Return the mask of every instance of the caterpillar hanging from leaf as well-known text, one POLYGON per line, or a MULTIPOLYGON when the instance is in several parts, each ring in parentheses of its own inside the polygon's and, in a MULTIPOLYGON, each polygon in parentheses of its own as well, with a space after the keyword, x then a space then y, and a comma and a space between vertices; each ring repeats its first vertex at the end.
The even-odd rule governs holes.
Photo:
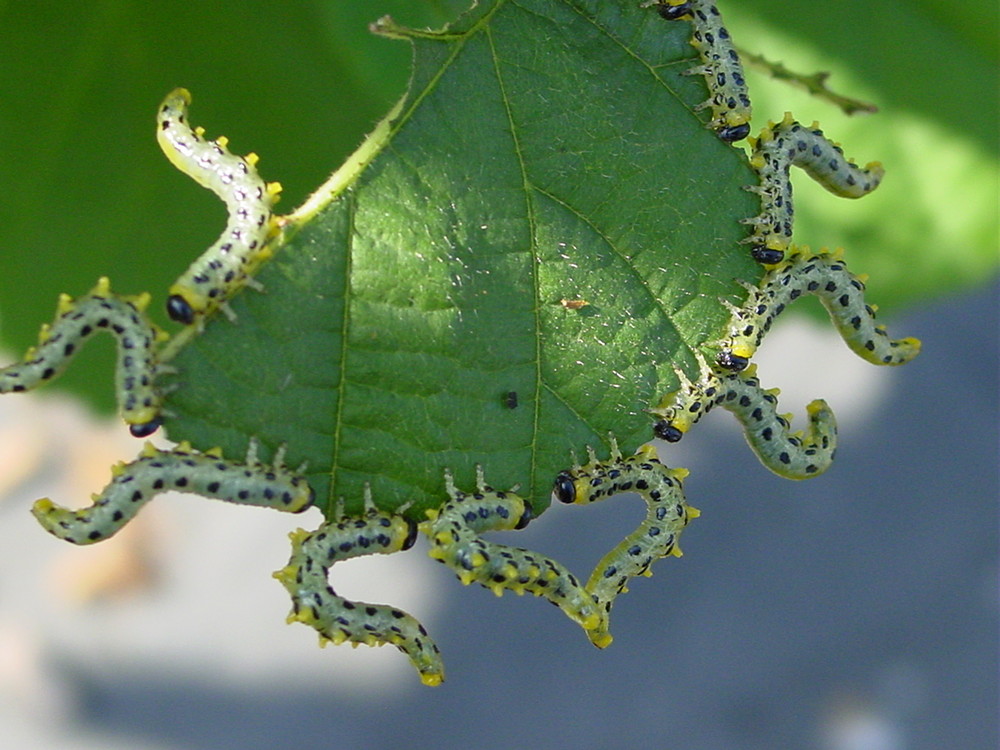
POLYGON ((57 505, 46 497, 35 502, 32 512, 40 524, 54 536, 75 544, 89 544, 111 537, 135 516, 143 506, 159 494, 171 491, 195 494, 237 504, 265 507, 297 514, 313 503, 313 490, 299 472, 291 473, 283 466, 284 448, 277 450, 272 466, 266 466, 257 461, 257 443, 251 439, 245 462, 226 461, 218 448, 202 453, 194 452, 189 444, 183 443, 173 450, 159 450, 148 442, 137 459, 129 463, 120 463, 112 467, 112 480, 102 492, 94 495, 90 506, 77 510, 70 510, 57 505))
POLYGON ((792 240, 794 210, 790 170, 793 165, 801 168, 827 190, 840 197, 861 198, 876 189, 885 175, 881 163, 871 162, 862 168, 846 158, 840 146, 826 138, 815 122, 809 129, 795 121, 788 112, 780 123, 770 123, 752 143, 753 147, 750 163, 759 176, 761 184, 746 187, 761 197, 761 209, 759 215, 742 221, 753 227, 753 234, 741 241, 752 245, 752 255, 759 262, 769 264, 780 263, 792 240))
POLYGON ((890 339, 884 326, 875 323, 876 308, 865 303, 864 279, 849 272, 840 251, 811 253, 808 247, 791 248, 788 258, 767 273, 759 286, 745 285, 749 295, 745 304, 738 307, 730 304, 731 320, 716 361, 722 368, 737 371, 745 368, 777 316, 792 302, 806 294, 817 296, 828 312, 834 325, 849 348, 864 360, 876 365, 902 365, 920 354, 920 341, 914 338, 890 339))
POLYGON ((321 645, 348 643, 372 646, 390 644, 406 654, 426 685, 439 685, 444 679, 444 669, 438 648, 425 629, 415 618, 400 609, 384 605, 351 601, 337 594, 328 582, 328 571, 336 562, 371 554, 390 554, 411 548, 415 540, 417 527, 402 517, 377 510, 371 498, 370 490, 366 490, 363 516, 324 524, 312 533, 300 529, 290 534, 293 551, 288 565, 273 574, 291 594, 293 606, 287 622, 301 622, 318 630, 321 645))
POLYGON ((777 414, 777 389, 762 390, 753 365, 738 373, 715 374, 704 360, 700 360, 699 380, 692 381, 678 367, 679 389, 666 395, 658 406, 649 411, 660 419, 654 425, 654 436, 669 442, 677 442, 703 416, 717 406, 732 412, 742 424, 747 442, 764 466, 779 475, 791 479, 803 479, 819 475, 829 468, 834 458, 837 444, 837 430, 835 416, 824 400, 816 399, 807 406, 809 425, 805 432, 792 432, 790 426, 791 415, 777 414))
POLYGON ((680 557, 679 536, 690 520, 699 516, 700 511, 686 504, 682 482, 689 472, 685 469, 671 469, 661 464, 652 445, 644 445, 633 456, 623 457, 615 439, 611 437, 611 455, 607 461, 599 461, 594 450, 588 446, 589 462, 581 466, 575 462, 573 467, 557 476, 553 491, 554 497, 563 503, 586 504, 600 501, 622 493, 634 492, 640 495, 647 505, 647 515, 640 525, 599 561, 585 586, 605 615, 601 627, 588 628, 588 635, 596 646, 603 648, 610 644, 612 639, 607 627, 607 617, 617 596, 627 591, 627 583, 632 577, 651 574, 650 567, 654 561, 669 555, 680 557))
POLYGON ((512 491, 497 491, 486 484, 482 468, 477 466, 477 490, 468 494, 457 489, 450 472, 445 475, 446 491, 450 499, 439 509, 427 510, 428 520, 419 526, 431 541, 430 556, 451 568, 463 584, 477 583, 490 589, 499 597, 507 589, 519 594, 527 592, 548 600, 589 633, 606 632, 606 618, 589 593, 566 568, 554 560, 528 550, 499 544, 480 538, 483 532, 522 529, 534 516, 531 505, 512 491))
MULTIPOLYGON (((854 198, 863 197, 878 187, 884 174, 881 164, 873 162, 862 168, 846 158, 840 146, 826 138, 816 123, 806 129, 787 113, 780 123, 769 123, 751 143, 753 147, 750 163, 760 177, 760 184, 746 187, 761 197, 761 209, 758 215, 742 221, 753 227, 753 233, 742 242, 752 245, 752 256, 763 264, 779 263, 791 242, 794 210, 792 188, 789 173, 792 165, 799 166, 830 192, 841 197, 854 198)), ((688 19, 693 26, 691 43, 699 52, 703 64, 687 72, 704 76, 710 96, 699 108, 712 107, 713 117, 709 124, 724 141, 735 142, 749 135, 751 107, 741 62, 715 3, 708 0, 649 0, 643 7, 655 6, 662 17, 668 20, 688 19)))
POLYGON ((648 0, 641 7, 655 6, 661 17, 667 20, 688 19, 692 25, 691 45, 698 51, 702 64, 686 72, 692 75, 703 75, 709 90, 709 99, 695 109, 711 108, 713 116, 708 124, 724 142, 736 142, 746 137, 750 132, 751 104, 741 61, 715 3, 708 0, 648 0))
POLYGON ((59 297, 55 322, 43 326, 39 335, 39 343, 25 354, 22 362, 0 369, 0 393, 29 391, 58 377, 87 340, 97 332, 106 331, 117 339, 117 362, 115 370, 115 391, 119 411, 135 437, 146 437, 159 427, 162 398, 155 386, 156 377, 170 369, 156 362, 156 348, 167 336, 148 320, 145 314, 150 295, 125 296, 112 293, 108 279, 103 276, 88 294, 75 299, 64 294, 59 297))
POLYGON ((189 325, 218 308, 233 318, 225 300, 244 285, 260 288, 251 276, 261 262, 271 256, 266 242, 278 231, 271 210, 281 190, 279 182, 265 183, 256 172, 257 155, 252 153, 242 158, 227 151, 227 138, 205 139, 203 128, 191 129, 186 114, 192 97, 186 89, 179 88, 169 93, 159 108, 157 138, 164 153, 177 168, 214 193, 225 202, 229 215, 227 226, 218 241, 205 251, 171 287, 168 292, 167 311, 172 319, 189 325))

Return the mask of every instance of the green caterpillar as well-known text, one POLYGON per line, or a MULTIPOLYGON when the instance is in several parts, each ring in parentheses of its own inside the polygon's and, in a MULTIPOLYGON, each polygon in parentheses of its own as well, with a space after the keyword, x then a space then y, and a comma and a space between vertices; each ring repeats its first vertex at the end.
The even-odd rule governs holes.
POLYGON ((268 467, 258 462, 256 441, 250 441, 245 463, 224 460, 218 448, 202 453, 194 452, 188 443, 181 443, 174 450, 162 451, 147 442, 138 459, 127 464, 121 462, 112 467, 112 481, 101 493, 93 495, 91 506, 78 510, 71 510, 55 505, 49 498, 42 498, 33 505, 32 512, 42 527, 58 538, 79 545, 91 544, 113 536, 156 495, 171 491, 195 494, 237 504, 260 506, 293 513, 301 512, 313 503, 313 492, 305 479, 283 468, 283 447, 276 452, 273 466, 268 467))
POLYGON ((300 529, 290 534, 293 551, 288 565, 273 574, 291 594, 293 606, 287 622, 300 622, 311 626, 320 633, 320 646, 347 642, 372 646, 391 644, 408 656, 426 686, 436 686, 444 680, 444 669, 439 650, 422 625, 408 613, 390 606, 351 601, 339 596, 328 583, 328 571, 336 562, 370 554, 389 554, 410 548, 416 539, 416 526, 402 517, 377 510, 368 491, 365 497, 365 513, 357 518, 345 518, 336 523, 328 523, 311 533, 300 529))
POLYGON ((520 594, 527 592, 547 599, 590 634, 606 630, 606 617, 583 586, 560 563, 531 551, 490 542, 479 537, 482 532, 524 528, 533 516, 531 506, 523 499, 512 492, 497 491, 486 485, 482 469, 477 467, 477 491, 465 493, 457 489, 450 473, 445 474, 447 492, 450 499, 438 510, 427 510, 428 520, 419 526, 431 541, 430 556, 451 568, 465 586, 474 582, 491 589, 499 597, 505 589, 520 594))
POLYGON ((779 124, 770 123, 751 144, 754 148, 749 162, 760 176, 760 184, 746 188, 761 197, 761 214, 742 222, 753 227, 753 234, 742 241, 753 246, 752 255, 759 262, 769 264, 780 263, 792 240, 794 207, 790 170, 792 165, 799 166, 827 190, 840 197, 861 198, 877 188, 885 172, 880 162, 872 162, 862 168, 846 158, 840 146, 826 138, 815 122, 809 129, 802 126, 788 112, 779 124))
POLYGON ((920 341, 914 338, 890 339, 884 327, 875 323, 876 308, 865 303, 863 278, 849 272, 841 256, 841 251, 812 253, 807 246, 797 247, 792 246, 788 258, 765 275, 759 288, 748 285, 749 298, 742 307, 730 306, 732 318, 716 361, 722 368, 737 371, 744 368, 778 315, 793 301, 806 294, 816 295, 825 307, 839 333, 849 348, 864 360, 877 365, 902 365, 920 353, 920 341))
POLYGON ((169 93, 159 108, 157 138, 163 152, 177 168, 214 193, 225 202, 229 213, 229 221, 220 239, 202 254, 170 288, 166 310, 172 319, 187 325, 219 308, 232 318, 226 300, 243 285, 260 288, 250 275, 271 254, 266 241, 277 232, 277 224, 271 212, 281 190, 280 183, 265 183, 256 172, 257 156, 252 153, 244 157, 235 156, 226 149, 228 139, 221 137, 213 141, 203 138, 203 128, 192 129, 187 122, 187 109, 192 98, 187 90, 179 88, 169 93))
POLYGON ((603 649, 612 642, 606 619, 617 595, 627 592, 627 581, 638 575, 651 575, 650 566, 656 560, 669 555, 681 556, 678 538, 690 520, 699 516, 701 512, 685 503, 682 482, 689 472, 684 468, 670 469, 661 464, 652 445, 644 445, 633 455, 624 459, 613 436, 610 459, 599 462, 593 449, 588 447, 589 462, 558 474, 553 491, 554 497, 564 503, 589 504, 623 493, 634 492, 640 495, 647 504, 647 516, 637 528, 600 560, 585 587, 606 615, 603 627, 589 629, 588 634, 595 645, 603 649))
POLYGON ((149 295, 124 296, 111 293, 109 280, 103 276, 88 294, 75 299, 64 294, 59 297, 55 321, 50 325, 43 325, 39 337, 39 344, 28 351, 20 363, 0 369, 0 393, 27 391, 53 380, 63 372, 84 342, 97 332, 105 331, 117 338, 117 359, 115 385, 116 398, 121 415, 135 437, 146 437, 160 426, 161 397, 154 385, 156 377, 170 368, 155 363, 155 347, 167 337, 149 321, 144 312, 149 302, 149 295))
POLYGON ((691 42, 701 57, 702 64, 686 72, 704 76, 710 95, 709 99, 696 109, 712 108, 713 118, 708 124, 724 142, 736 142, 746 137, 750 131, 751 104, 741 62, 715 3, 710 0, 650 0, 641 7, 656 6, 661 17, 667 20, 689 19, 693 26, 691 42))
POLYGON ((805 433, 789 431, 791 415, 779 415, 776 410, 778 389, 765 390, 760 387, 755 364, 738 373, 715 374, 702 360, 700 378, 693 383, 679 368, 680 388, 664 397, 660 404, 649 411, 660 418, 653 427, 655 436, 668 442, 678 442, 694 423, 716 406, 721 406, 734 414, 742 424, 747 442, 764 466, 779 475, 791 479, 803 479, 819 475, 829 468, 834 458, 837 444, 837 428, 834 413, 823 399, 814 400, 807 407, 809 426, 805 433))

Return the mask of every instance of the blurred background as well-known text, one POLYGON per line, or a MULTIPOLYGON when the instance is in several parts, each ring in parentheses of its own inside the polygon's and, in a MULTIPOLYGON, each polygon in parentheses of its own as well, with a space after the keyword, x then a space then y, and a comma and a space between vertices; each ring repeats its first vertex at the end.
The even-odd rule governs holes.
MULTIPOLYGON (((319 523, 318 512, 294 520, 183 496, 160 499, 113 542, 74 549, 41 533, 26 510, 37 496, 67 503, 105 485, 109 463, 135 455, 135 443, 111 417, 111 342, 94 341, 55 388, 0 403, 0 748, 261 748, 312 742, 348 747, 560 747, 810 748, 864 750, 997 747, 998 477, 998 196, 997 6, 984 0, 957 5, 941 0, 826 0, 790 10, 781 0, 756 0, 722 9, 740 45, 803 72, 831 70, 836 90, 878 103, 878 115, 850 118, 788 86, 754 77, 755 130, 790 109, 802 121, 818 120, 860 162, 881 159, 889 175, 878 192, 858 203, 834 200, 805 179, 796 180, 799 240, 849 247, 853 270, 873 275, 869 288, 893 334, 923 338, 924 355, 907 367, 885 372, 854 359, 823 321, 818 304, 782 321, 758 355, 762 381, 782 388, 783 405, 801 415, 805 402, 823 395, 838 411, 842 444, 835 467, 824 476, 802 484, 774 478, 754 461, 729 414, 715 413, 664 458, 692 470, 688 497, 705 514, 685 532, 685 557, 662 562, 615 605, 613 647, 599 653, 554 609, 541 602, 464 588, 420 553, 339 565, 333 582, 348 596, 398 603, 422 619, 444 650, 450 680, 437 690, 422 689, 405 659, 393 649, 317 649, 311 630, 283 625, 288 597, 269 574, 287 560, 286 530, 319 523)), ((465 6, 465 1, 352 0, 143 4, 109 1, 0 5, 0 184, 1 194, 0 340, 9 362, 33 342, 60 292, 82 293, 106 272, 120 291, 163 290, 219 232, 225 209, 163 160, 152 134, 155 107, 178 84, 193 91, 195 117, 212 136, 229 135, 234 151, 261 153, 261 173, 284 184, 282 210, 294 208, 334 169, 406 89, 409 45, 368 35, 366 24, 386 12, 405 24, 438 26, 465 6)), ((635 498, 586 509, 552 508, 518 540, 584 571, 642 517, 635 498)))

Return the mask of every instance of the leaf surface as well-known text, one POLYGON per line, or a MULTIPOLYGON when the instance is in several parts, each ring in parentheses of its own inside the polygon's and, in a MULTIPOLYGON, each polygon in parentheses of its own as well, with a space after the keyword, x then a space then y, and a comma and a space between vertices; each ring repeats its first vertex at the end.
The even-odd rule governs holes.
POLYGON ((460 487, 473 487, 475 464, 483 465, 488 483, 502 489, 518 483, 540 511, 547 504, 553 479, 586 445, 603 446, 613 431, 627 451, 651 438, 649 407, 675 386, 674 363, 693 369, 692 350, 716 337, 727 315, 719 296, 740 297, 736 279, 756 280, 761 272, 738 242, 746 233, 737 220, 755 213, 754 199, 741 188, 754 180, 742 153, 717 139, 694 108, 705 96, 702 78, 682 75, 694 62, 687 23, 668 23, 628 2, 502 1, 481 4, 442 32, 412 32, 386 23, 387 32, 411 38, 416 54, 408 99, 362 148, 367 166, 347 165, 307 207, 292 215, 297 232, 258 276, 267 293, 247 291, 235 298, 236 325, 219 316, 175 358, 177 390, 170 396, 169 436, 238 455, 251 434, 272 448, 287 442, 290 462, 309 460, 308 475, 329 513, 339 496, 355 511, 369 482, 377 505, 391 509, 408 502, 415 517, 444 498, 444 469, 452 470, 460 487))

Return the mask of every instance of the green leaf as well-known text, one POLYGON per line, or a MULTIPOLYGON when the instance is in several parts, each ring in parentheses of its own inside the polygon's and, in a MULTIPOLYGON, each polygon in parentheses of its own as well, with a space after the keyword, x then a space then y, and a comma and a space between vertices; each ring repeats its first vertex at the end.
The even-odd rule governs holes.
POLYGON ((702 79, 682 74, 694 64, 687 23, 667 23, 631 2, 501 1, 481 4, 443 32, 413 32, 386 21, 384 31, 413 41, 415 61, 409 96, 343 169, 304 207, 291 215, 295 234, 258 276, 267 293, 245 291, 233 303, 237 324, 218 316, 174 358, 176 390, 169 395, 168 436, 237 455, 252 434, 272 448, 287 442, 290 462, 309 461, 308 474, 328 515, 339 496, 357 511, 367 483, 381 508, 409 503, 415 517, 444 499, 444 469, 454 470, 459 486, 473 486, 475 464, 484 465, 487 481, 500 489, 519 483, 539 511, 546 507, 555 473, 571 464, 570 452, 606 443, 612 430, 628 450, 649 439, 651 419, 643 411, 676 385, 675 362, 694 370, 693 350, 717 337, 728 315, 718 298, 742 296, 735 279, 757 280, 761 272, 739 241, 747 233, 738 220, 756 213, 755 199, 741 188, 754 180, 742 152, 719 141, 693 109, 705 96, 702 79), (517 393, 516 409, 506 403, 509 392, 517 393))

